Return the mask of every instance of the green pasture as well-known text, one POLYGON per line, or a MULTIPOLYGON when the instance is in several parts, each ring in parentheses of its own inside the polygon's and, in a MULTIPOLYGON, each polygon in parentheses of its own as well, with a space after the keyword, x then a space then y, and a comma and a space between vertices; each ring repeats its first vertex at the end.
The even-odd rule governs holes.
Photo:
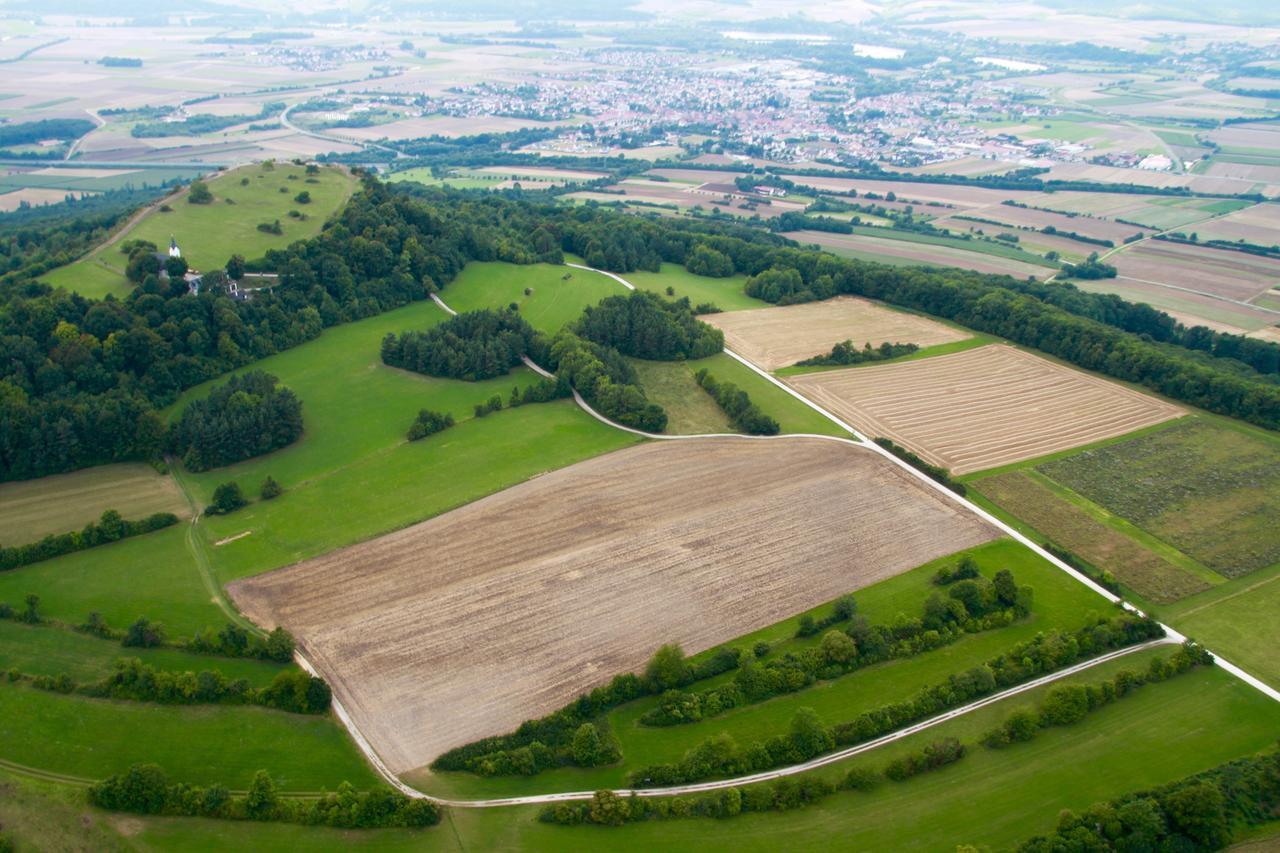
POLYGON ((120 299, 127 295, 135 286, 125 278, 124 268, 126 260, 123 255, 113 256, 109 250, 101 250, 74 262, 55 269, 42 276, 40 280, 55 288, 61 287, 90 299, 103 299, 110 293, 120 299))
POLYGON ((931 234, 925 234, 904 230, 879 228, 872 226, 853 226, 853 233, 908 242, 942 246, 1019 261, 1043 267, 1058 268, 1058 264, 1013 245, 997 241, 976 239, 967 240, 931 234))
POLYGON ((97 681, 110 673, 116 660, 123 658, 137 658, 157 669, 178 672, 219 671, 230 680, 245 678, 252 686, 264 686, 287 667, 281 664, 251 659, 236 659, 210 655, 199 655, 172 648, 125 648, 118 641, 105 639, 59 627, 31 626, 8 620, 0 620, 0 670, 16 669, 25 674, 55 676, 66 674, 81 684, 97 681))
MULTIPOLYGON (((219 483, 235 480, 252 497, 267 475, 276 478, 286 493, 272 502, 259 502, 230 515, 202 519, 197 531, 202 547, 222 581, 253 574, 401 528, 542 473, 636 442, 635 437, 603 425, 567 400, 506 410, 481 419, 473 418, 473 407, 496 394, 508 399, 513 387, 528 385, 536 377, 523 367, 505 377, 477 383, 435 378, 387 367, 380 362, 379 345, 385 333, 426 328, 446 318, 439 306, 425 301, 366 320, 326 330, 320 338, 251 365, 274 375, 302 399, 305 431, 299 442, 270 454, 199 474, 180 472, 180 478, 203 503, 219 483), (459 422, 456 427, 418 442, 408 443, 404 436, 419 409, 451 412, 459 422)), ((225 378, 188 390, 170 411, 171 416, 225 378)))
POLYGON ((88 698, 58 694, 7 682, 0 685, 0 755, 7 761, 60 774, 95 779, 125 770, 133 763, 154 762, 165 768, 174 779, 199 784, 222 783, 233 789, 245 789, 258 769, 268 769, 282 789, 297 791, 333 790, 343 780, 363 789, 374 785, 375 777, 344 730, 329 716, 299 715, 249 706, 179 706, 88 698))
POLYGON ((626 273, 623 277, 637 288, 657 293, 667 298, 674 298, 687 297, 694 306, 709 302, 724 311, 729 311, 768 307, 769 303, 747 296, 743 291, 747 276, 741 274, 724 278, 714 278, 692 274, 679 264, 663 263, 659 272, 638 271, 626 273), (667 292, 669 286, 674 292, 673 296, 668 297, 667 292))
POLYGON ((1161 615, 1179 631, 1196 639, 1255 676, 1280 689, 1280 659, 1275 652, 1280 646, 1280 621, 1275 617, 1280 611, 1280 564, 1250 574, 1181 601, 1162 610, 1161 615))
POLYGON ((696 371, 707 365, 708 359, 668 362, 627 359, 636 371, 641 386, 650 400, 662 406, 668 414, 668 424, 665 432, 669 434, 696 434, 736 432, 723 411, 711 396, 698 385, 694 377, 696 371))
POLYGON ((521 316, 538 330, 552 335, 581 316, 583 310, 609 296, 625 294, 626 289, 616 281, 597 272, 550 264, 516 265, 500 262, 472 262, 457 277, 443 288, 440 297, 455 311, 464 312, 487 308, 502 308, 514 303, 518 306, 521 316))

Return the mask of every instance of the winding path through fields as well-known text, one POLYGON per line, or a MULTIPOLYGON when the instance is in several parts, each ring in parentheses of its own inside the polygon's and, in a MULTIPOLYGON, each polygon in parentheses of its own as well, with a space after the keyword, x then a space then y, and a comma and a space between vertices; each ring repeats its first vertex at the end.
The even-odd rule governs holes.
MULTIPOLYGON (((1165 638, 1099 656, 957 708, 877 739, 816 758, 811 761, 753 775, 683 786, 618 790, 618 795, 650 797, 669 796, 714 790, 796 775, 869 751, 989 705, 1125 655, 1162 644, 1178 644, 1187 640, 1181 633, 1164 624, 1165 638)), ((947 499, 958 503, 1106 599, 1136 613, 1142 612, 1101 586, 995 516, 942 485, 873 442, 844 421, 726 347, 724 352, 770 383, 810 407, 853 436, 848 439, 831 436, 813 436, 858 446, 878 454, 947 499)), ((435 797, 409 786, 388 769, 335 696, 332 707, 366 757, 385 781, 407 796, 459 808, 489 808, 591 799, 595 791, 563 792, 519 797, 476 800, 457 800, 435 797)), ((674 436, 649 433, 620 425, 596 411, 575 390, 574 397, 577 404, 596 419, 615 428, 655 440, 702 440, 727 436, 674 436)), ((1279 703, 1280 691, 1215 655, 1215 664, 1279 703)), ((576 264, 567 264, 577 269, 601 273, 634 291, 636 287, 619 275, 576 264)), ((786 440, 800 437, 796 435, 748 437, 733 433, 741 439, 786 440)), ((430 297, 451 316, 457 313, 434 292, 430 297)), ((299 663, 309 672, 317 674, 312 663, 299 653, 299 663)), ((526 357, 526 365, 543 376, 552 375, 526 357)))

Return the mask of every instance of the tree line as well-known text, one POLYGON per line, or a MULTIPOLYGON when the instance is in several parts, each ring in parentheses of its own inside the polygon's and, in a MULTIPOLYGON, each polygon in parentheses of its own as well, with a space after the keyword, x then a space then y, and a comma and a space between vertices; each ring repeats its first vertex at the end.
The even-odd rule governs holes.
POLYGON ((912 343, 897 343, 883 342, 877 347, 873 348, 869 340, 859 350, 850 339, 834 345, 829 353, 816 356, 797 362, 795 366, 847 366, 870 362, 888 360, 912 354, 919 350, 919 345, 912 343))
POLYGON ((253 688, 245 678, 229 679, 218 670, 203 670, 197 673, 158 669, 135 658, 117 660, 111 673, 99 681, 85 684, 78 683, 69 674, 26 676, 14 670, 9 673, 9 681, 28 679, 35 688, 65 694, 76 694, 96 698, 178 705, 214 704, 253 705, 299 714, 325 714, 331 703, 331 690, 325 681, 298 669, 281 671, 266 688, 253 688))
POLYGON ((689 751, 679 762, 637 768, 628 779, 633 786, 646 787, 685 784, 719 776, 736 776, 799 763, 836 748, 865 742, 938 713, 1112 649, 1132 645, 1164 635, 1162 627, 1155 620, 1126 613, 1109 618, 1100 617, 1069 635, 1055 629, 1023 642, 983 664, 925 688, 908 699, 865 712, 854 719, 828 728, 806 720, 804 738, 795 737, 794 721, 791 736, 780 734, 742 748, 727 733, 710 737, 689 751))
POLYGON ((0 570, 10 569, 161 529, 177 523, 177 517, 172 513, 160 512, 136 521, 123 519, 117 511, 105 510, 98 522, 90 522, 82 530, 47 536, 36 542, 18 546, 0 547, 0 570))
POLYGON ((727 416, 734 427, 742 432, 753 435, 776 435, 780 430, 780 425, 775 419, 765 413, 752 401, 747 393, 730 382, 717 381, 706 368, 702 368, 693 375, 699 386, 708 393, 727 416))
MULTIPOLYGON (((924 601, 921 615, 913 618, 901 613, 888 625, 873 625, 857 611, 851 595, 837 601, 831 614, 819 622, 808 615, 802 617, 796 636, 808 637, 848 621, 843 630, 827 630, 819 644, 760 662, 745 655, 730 683, 698 692, 668 689, 653 708, 639 718, 641 726, 668 726, 693 723, 745 705, 804 690, 820 680, 830 680, 887 660, 911 657, 954 643, 966 635, 1005 627, 1029 615, 1033 596, 1031 587, 1018 587, 1010 571, 1000 570, 991 581, 976 576, 955 584, 946 597, 935 592, 924 601)), ((767 643, 754 649, 756 659, 770 653, 767 643)))
POLYGON ((722 331, 697 319, 687 297, 672 301, 646 291, 633 291, 626 295, 607 297, 594 306, 588 306, 572 328, 580 337, 604 346, 612 347, 622 354, 641 359, 665 361, 703 358, 720 352, 724 347, 722 331))
POLYGON ((388 787, 358 793, 349 783, 342 782, 335 791, 313 800, 289 798, 282 795, 266 770, 257 771, 245 796, 234 795, 225 786, 218 784, 204 787, 172 782, 159 766, 152 764, 135 764, 123 773, 111 776, 90 786, 88 794, 90 803, 102 809, 148 815, 172 815, 237 820, 270 821, 351 829, 392 828, 419 828, 438 824, 441 816, 439 808, 425 799, 410 799, 388 787))

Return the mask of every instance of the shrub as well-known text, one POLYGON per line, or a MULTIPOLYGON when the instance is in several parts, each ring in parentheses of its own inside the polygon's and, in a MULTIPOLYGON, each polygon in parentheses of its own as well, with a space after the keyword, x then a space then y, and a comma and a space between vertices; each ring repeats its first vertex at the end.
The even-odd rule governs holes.
POLYGON ((213 200, 213 196, 206 183, 202 180, 196 179, 191 182, 187 197, 187 201, 192 204, 210 204, 213 200))
POLYGON ((217 486, 214 491, 211 503, 205 510, 206 514, 213 515, 218 515, 230 513, 248 504, 237 482, 231 481, 217 486))
POLYGON ((283 493, 282 487, 271 476, 265 478, 260 487, 260 497, 264 500, 271 500, 279 496, 283 493))
POLYGON ((455 422, 451 413, 439 413, 424 409, 418 413, 407 434, 408 441, 416 441, 453 426, 455 422))

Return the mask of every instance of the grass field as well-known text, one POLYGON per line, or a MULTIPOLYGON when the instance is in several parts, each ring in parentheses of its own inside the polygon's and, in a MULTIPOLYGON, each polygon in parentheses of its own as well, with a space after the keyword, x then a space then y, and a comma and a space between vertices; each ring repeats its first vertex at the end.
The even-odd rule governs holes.
MULTIPOLYGON (((204 473, 180 475, 202 502, 218 484, 234 479, 252 496, 267 475, 274 477, 287 491, 273 502, 260 502, 231 515, 201 520, 198 531, 215 568, 224 581, 273 568, 402 527, 538 474, 634 442, 635 438, 602 425, 567 401, 525 407, 474 420, 471 408, 497 393, 506 398, 513 386, 529 384, 534 375, 523 367, 502 378, 475 383, 429 377, 381 365, 378 348, 383 334, 432 326, 447 315, 431 302, 422 302, 363 321, 329 329, 319 339, 252 365, 275 375, 302 398, 305 430, 301 440, 275 453, 204 473), (447 432, 416 443, 405 442, 404 433, 420 408, 454 413, 460 424, 447 432), (246 532, 250 535, 222 545, 214 544, 246 532)), ((189 401, 208 393, 208 384, 189 390, 170 411, 177 412, 189 401)))
POLYGON ((664 408, 668 415, 668 424, 665 432, 669 434, 699 434, 736 432, 721 408, 696 382, 693 373, 707 365, 708 359, 690 361, 664 362, 629 359, 636 372, 647 397, 664 408))
POLYGON ((1280 646, 1280 620, 1275 619, 1280 610, 1280 565, 1269 569, 1261 570, 1182 601, 1166 609, 1163 614, 1169 623, 1184 633, 1197 639, 1274 687, 1280 688, 1280 661, 1275 652, 1280 646))
POLYGON ((614 280, 596 272, 546 264, 523 266, 499 262, 474 262, 467 265, 458 277, 443 288, 440 296, 454 311, 465 312, 485 308, 501 308, 513 303, 518 304, 521 316, 535 328, 551 335, 580 316, 585 308, 609 296, 625 294, 625 288, 614 280), (533 291, 526 296, 525 289, 533 291))
POLYGON ((1077 554, 1098 569, 1109 571, 1124 585, 1146 599, 1158 603, 1168 603, 1209 588, 1209 583, 1143 545, 1055 491, 1053 482, 1035 476, 1035 471, 1007 472, 976 480, 974 484, 980 493, 1045 537, 1077 554))
POLYGON ((40 595, 40 610, 45 616, 80 625, 91 611, 98 611, 113 627, 124 628, 142 615, 165 624, 171 637, 189 636, 207 627, 220 628, 227 621, 202 582, 196 566, 185 546, 186 525, 182 524, 155 532, 0 573, 0 600, 18 606, 29 592, 40 595))
POLYGON ((714 278, 692 274, 679 264, 663 263, 660 272, 637 271, 626 273, 623 277, 639 289, 655 292, 667 298, 687 297, 694 306, 708 302, 726 311, 768 307, 768 303, 746 295, 743 290, 746 279, 746 275, 737 275, 725 278, 714 278), (674 292, 674 297, 668 297, 666 291, 669 286, 674 292))
MULTIPOLYGON (((232 848, 274 851, 336 847, 387 851, 489 849, 576 851, 585 849, 705 851, 726 850, 830 850, 833 837, 855 849, 950 850, 962 842, 1004 849, 1052 828, 1061 809, 1082 810, 1094 802, 1177 779, 1271 746, 1277 721, 1275 707, 1250 688, 1215 670, 1204 670, 1149 686, 1073 726, 1046 730, 1035 741, 997 752, 973 746, 969 755, 952 767, 900 783, 886 782, 868 793, 841 792, 801 811, 740 816, 729 820, 690 819, 629 825, 620 829, 558 827, 536 822, 538 807, 448 810, 443 825, 423 831, 343 831, 314 827, 178 818, 140 818, 112 815, 85 807, 79 792, 0 772, 7 795, 0 800, 0 820, 16 837, 68 848, 114 849, 115 844, 143 850, 223 850, 232 848)), ((824 772, 833 778, 859 763, 876 771, 894 757, 950 735, 970 744, 1015 709, 1041 699, 1044 689, 975 712, 824 772)), ((1095 683, 1125 668, 1136 669, 1161 652, 1140 652, 1073 677, 1069 683, 1095 683)), ((1270 826, 1257 830, 1257 837, 1268 838, 1270 826)))
MULTIPOLYGON (((504 823, 482 812, 453 813, 450 818, 465 842, 493 848, 578 849, 606 846, 612 850, 830 850, 833 837, 850 850, 950 851, 963 842, 1001 850, 1053 828, 1061 808, 1084 809, 1094 802, 1178 779, 1271 746, 1280 716, 1273 702, 1224 673, 1210 668, 1147 687, 1072 726, 1045 731, 1033 742, 1002 750, 987 750, 972 744, 1016 707, 1036 702, 1046 690, 1024 694, 1015 703, 998 703, 850 761, 837 763, 825 774, 834 779, 855 765, 878 770, 894 757, 920 749, 937 738, 952 736, 972 745, 970 754, 953 766, 900 783, 885 782, 868 793, 840 793, 797 812, 746 815, 727 820, 693 819, 627 825, 620 829, 558 827, 517 820, 511 812, 504 823)), ((1076 683, 1092 683, 1125 668, 1139 668, 1154 653, 1138 653, 1071 678, 1076 683)))
POLYGON ((1164 540, 1226 577, 1236 577, 1280 562, 1280 531, 1274 521, 1280 517, 1280 440, 1269 434, 1222 420, 1194 418, 1130 441, 1090 450, 1039 466, 1040 472, 1164 540))
MULTIPOLYGON (((664 728, 641 727, 636 720, 657 702, 654 698, 642 699, 614 710, 607 717, 625 757, 619 766, 588 770, 569 768, 546 772, 532 778, 501 777, 486 779, 463 773, 430 774, 413 778, 428 790, 465 796, 516 795, 538 791, 575 790, 624 784, 627 771, 652 763, 678 760, 684 752, 709 736, 726 730, 742 745, 784 731, 798 708, 814 707, 828 724, 855 717, 860 712, 907 696, 922 687, 995 656, 1008 647, 1052 627, 1077 628, 1091 612, 1106 612, 1108 602, 1011 540, 997 540, 969 551, 988 577, 1001 568, 1010 568, 1019 583, 1035 588, 1033 617, 1009 627, 969 636, 952 645, 911 658, 887 662, 762 703, 746 706, 698 723, 664 728)), ((859 609, 874 624, 888 623, 900 612, 916 615, 933 588, 929 580, 940 565, 955 561, 949 556, 856 592, 859 609)), ((792 642, 801 613, 726 644, 746 648, 761 639, 780 646, 771 655, 817 643, 819 637, 792 642)), ((698 689, 724 681, 723 676, 698 684, 698 689)), ((823 605, 810 612, 825 616, 830 607, 823 605)))
POLYGON ((88 522, 97 520, 106 509, 115 509, 126 519, 137 520, 157 512, 185 513, 188 507, 172 478, 160 474, 146 464, 128 463, 102 466, 32 480, 0 484, 0 544, 12 546, 35 541, 46 535, 82 529, 88 522))
MULTIPOLYGON (((207 180, 215 201, 206 205, 189 204, 185 192, 166 201, 172 211, 163 213, 158 206, 120 238, 149 240, 164 251, 173 236, 178 242, 185 258, 194 269, 205 271, 222 268, 234 253, 251 260, 262 256, 270 248, 283 248, 297 240, 307 239, 319 232, 325 221, 345 203, 357 185, 351 174, 334 167, 325 168, 316 176, 307 176, 303 168, 282 162, 269 171, 258 165, 242 167, 207 180), (259 231, 257 225, 279 220, 284 233, 276 235, 259 231), (293 199, 304 190, 312 196, 310 204, 300 204, 293 199), (288 216, 293 209, 308 217, 304 220, 288 216)), ((101 298, 110 293, 123 298, 133 286, 122 276, 126 259, 116 243, 101 248, 73 263, 48 272, 42 280, 92 298, 101 298)))
POLYGON ((94 699, 52 693, 21 685, 0 683, 0 756, 9 761, 61 774, 97 779, 128 768, 132 763, 153 762, 162 766, 173 778, 197 784, 222 783, 233 789, 246 789, 255 771, 267 768, 283 789, 298 791, 332 790, 343 780, 365 789, 376 780, 344 730, 331 717, 293 714, 253 707, 207 706, 178 706, 94 699))
POLYGON ((127 239, 144 239, 166 248, 171 236, 175 237, 191 267, 201 270, 221 268, 232 254, 239 254, 248 259, 260 258, 269 248, 280 248, 318 233, 326 220, 339 209, 356 188, 355 178, 334 166, 323 168, 317 176, 307 176, 303 167, 280 162, 270 172, 258 164, 233 170, 207 181, 215 200, 207 205, 192 205, 183 195, 170 203, 172 213, 152 212, 127 235, 127 239), (281 223, 283 235, 273 235, 257 230, 257 224, 277 220, 281 223), (304 190, 312 196, 310 204, 299 204, 294 197, 304 190), (290 210, 296 210, 308 217, 305 221, 288 217, 290 210))
POLYGON ((26 674, 56 676, 66 673, 81 684, 96 681, 109 674, 115 661, 122 658, 137 658, 158 669, 179 672, 209 670, 219 671, 230 680, 244 678, 255 686, 265 686, 286 666, 272 662, 194 654, 171 648, 125 648, 118 642, 55 627, 33 627, 4 619, 0 624, 0 671, 15 668, 26 674))

